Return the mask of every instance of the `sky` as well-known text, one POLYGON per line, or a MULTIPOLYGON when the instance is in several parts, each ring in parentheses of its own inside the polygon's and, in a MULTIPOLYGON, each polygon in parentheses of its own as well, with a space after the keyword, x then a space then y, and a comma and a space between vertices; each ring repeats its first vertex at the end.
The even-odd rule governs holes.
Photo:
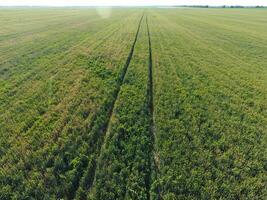
POLYGON ((267 6, 267 0, 0 0, 0 6, 135 6, 158 5, 167 5, 165 6, 172 5, 210 5, 214 6, 219 5, 242 5, 247 6, 262 5, 267 6))

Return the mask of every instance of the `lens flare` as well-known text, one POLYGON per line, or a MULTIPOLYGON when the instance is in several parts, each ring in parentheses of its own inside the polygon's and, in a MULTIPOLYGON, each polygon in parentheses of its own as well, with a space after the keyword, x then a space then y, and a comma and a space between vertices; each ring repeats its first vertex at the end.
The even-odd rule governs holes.
POLYGON ((106 19, 110 17, 111 17, 112 12, 112 8, 110 7, 99 7, 97 8, 96 9, 96 10, 98 14, 101 18, 106 19))

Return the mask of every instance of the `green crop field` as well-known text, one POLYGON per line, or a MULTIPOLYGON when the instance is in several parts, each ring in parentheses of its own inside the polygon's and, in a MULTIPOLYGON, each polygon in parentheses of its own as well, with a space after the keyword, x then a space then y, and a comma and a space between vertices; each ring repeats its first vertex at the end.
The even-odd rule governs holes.
POLYGON ((0 8, 0 199, 74 199, 78 200, 139 199, 171 200, 180 199, 235 199, 263 200, 267 199, 267 9, 261 8, 171 8, 0 8))

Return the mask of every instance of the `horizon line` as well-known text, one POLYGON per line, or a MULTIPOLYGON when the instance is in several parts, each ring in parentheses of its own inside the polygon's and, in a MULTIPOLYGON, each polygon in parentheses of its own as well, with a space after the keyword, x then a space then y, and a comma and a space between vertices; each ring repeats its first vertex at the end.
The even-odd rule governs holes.
POLYGON ((258 6, 263 7, 267 7, 267 6, 263 5, 257 5, 259 4, 251 5, 232 4, 221 4, 215 5, 203 4, 199 4, 191 5, 187 4, 179 5, 180 4, 174 5, 136 5, 23 5, 19 4, 17 5, 0 5, 0 7, 160 7, 158 6, 165 7, 198 7, 196 6, 202 7, 206 6, 213 7, 221 7, 225 6, 228 7, 232 6, 249 7, 256 7, 258 6))

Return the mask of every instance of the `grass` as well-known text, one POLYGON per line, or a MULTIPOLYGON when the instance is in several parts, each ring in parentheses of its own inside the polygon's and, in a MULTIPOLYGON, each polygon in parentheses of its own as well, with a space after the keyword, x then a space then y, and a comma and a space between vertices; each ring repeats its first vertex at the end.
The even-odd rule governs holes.
POLYGON ((102 18, 95 9, 68 8, 21 8, 5 9, 1 8, 0 13, 0 193, 0 199, 203 199, 265 199, 267 192, 266 188, 267 154, 267 105, 266 101, 267 87, 267 42, 266 9, 227 9, 181 8, 177 9, 141 8, 112 8, 109 18, 102 18))

